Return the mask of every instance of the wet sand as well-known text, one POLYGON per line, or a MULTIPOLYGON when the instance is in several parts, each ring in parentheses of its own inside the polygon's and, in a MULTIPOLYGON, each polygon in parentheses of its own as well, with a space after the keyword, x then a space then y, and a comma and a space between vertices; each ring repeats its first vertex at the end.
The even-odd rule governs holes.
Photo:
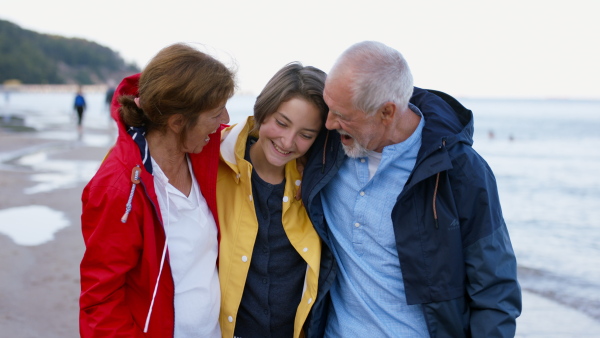
POLYGON ((0 280, 0 329, 2 337, 78 337, 79 264, 84 251, 84 246, 80 229, 80 220, 81 208, 80 195, 85 183, 79 183, 74 187, 24 195, 23 190, 34 185, 30 178, 33 172, 26 167, 15 166, 10 158, 39 150, 48 152, 48 159, 79 160, 101 160, 109 147, 96 147, 84 146, 80 141, 60 141, 48 139, 38 139, 27 133, 7 132, 0 130, 0 153, 3 161, 0 165, 0 209, 37 205, 45 206, 64 213, 70 225, 54 234, 55 239, 40 245, 26 246, 15 244, 10 237, 0 233, 0 266, 2 273, 0 280))

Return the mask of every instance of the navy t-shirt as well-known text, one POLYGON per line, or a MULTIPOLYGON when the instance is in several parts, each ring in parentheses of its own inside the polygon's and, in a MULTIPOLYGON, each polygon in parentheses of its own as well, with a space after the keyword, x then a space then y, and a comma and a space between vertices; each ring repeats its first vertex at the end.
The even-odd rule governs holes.
MULTIPOLYGON (((306 263, 292 246, 283 228, 282 221, 282 202, 285 185, 285 181, 274 185, 263 181, 253 169, 252 176, 253 197, 259 228, 253 251, 244 291, 236 320, 235 336, 244 338, 261 337, 293 337, 295 314, 301 298, 306 269, 306 263)), ((248 139, 245 158, 250 162, 249 149, 257 140, 252 137, 248 139)))

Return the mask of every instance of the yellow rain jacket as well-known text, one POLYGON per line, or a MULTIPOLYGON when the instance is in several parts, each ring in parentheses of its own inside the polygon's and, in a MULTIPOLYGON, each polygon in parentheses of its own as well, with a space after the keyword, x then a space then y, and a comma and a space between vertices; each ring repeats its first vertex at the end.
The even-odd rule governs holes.
MULTIPOLYGON (((219 261, 219 274, 221 289, 221 301, 220 324, 223 337, 233 337, 237 314, 244 289, 258 230, 258 223, 254 206, 251 181, 252 165, 244 159, 247 139, 254 125, 254 117, 249 117, 246 122, 230 127, 223 131, 225 138, 222 142, 217 184, 217 203, 221 234, 219 261)), ((321 247, 320 239, 313 227, 301 201, 295 199, 296 192, 300 187, 301 177, 296 167, 296 160, 291 160, 285 167, 285 186, 282 211, 282 223, 288 238, 295 249, 307 264, 304 286, 300 303, 297 308, 294 326, 294 337, 304 336, 302 329, 311 308, 316 298, 320 263, 321 247)))

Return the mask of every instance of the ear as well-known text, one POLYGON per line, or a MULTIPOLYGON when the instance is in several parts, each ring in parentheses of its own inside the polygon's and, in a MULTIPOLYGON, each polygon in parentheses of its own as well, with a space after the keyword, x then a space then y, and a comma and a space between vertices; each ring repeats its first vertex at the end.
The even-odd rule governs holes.
POLYGON ((387 123, 388 124, 392 122, 394 118, 397 111, 397 107, 395 103, 391 102, 386 102, 382 107, 380 110, 380 115, 383 123, 387 123))
POLYGON ((171 116, 170 116, 167 121, 168 128, 177 134, 178 134, 183 130, 184 126, 184 120, 182 115, 180 114, 175 114, 171 116))

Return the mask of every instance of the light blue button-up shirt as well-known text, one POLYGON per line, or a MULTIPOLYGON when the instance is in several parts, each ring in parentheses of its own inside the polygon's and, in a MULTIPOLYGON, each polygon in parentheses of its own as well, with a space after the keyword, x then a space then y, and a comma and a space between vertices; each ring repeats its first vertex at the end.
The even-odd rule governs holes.
MULTIPOLYGON (((425 122, 422 117, 420 123, 411 136, 403 142, 388 146, 383 149, 381 161, 373 177, 369 179, 368 158, 346 158, 338 173, 323 190, 323 204, 333 253, 339 265, 339 271, 336 281, 331 289, 332 309, 327 320, 326 337, 429 337, 421 305, 407 305, 401 268, 396 247, 394 231, 391 216, 391 212, 396 200, 414 167, 418 151, 421 145, 421 135, 425 122)), ((411 111, 423 116, 416 106, 410 105, 411 111)))

